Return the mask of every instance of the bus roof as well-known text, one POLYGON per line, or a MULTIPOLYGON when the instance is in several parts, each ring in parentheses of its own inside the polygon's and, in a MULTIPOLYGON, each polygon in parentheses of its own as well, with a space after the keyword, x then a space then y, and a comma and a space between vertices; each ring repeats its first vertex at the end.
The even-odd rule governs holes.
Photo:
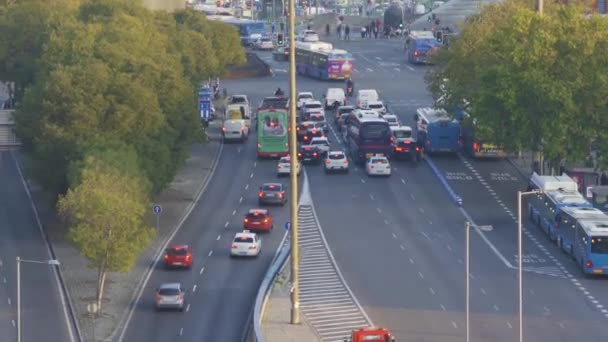
POLYGON ((590 208, 570 207, 566 207, 561 209, 561 211, 576 220, 583 219, 599 219, 604 218, 608 219, 605 213, 598 209, 589 207, 590 208))
POLYGON ((455 121, 448 113, 448 112, 443 109, 436 109, 428 107, 423 108, 419 108, 416 113, 429 124, 435 122, 455 121))
POLYGON ((409 38, 414 39, 436 39, 432 31, 411 31, 409 35, 409 38))
POLYGON ((604 215, 604 218, 583 219, 579 221, 580 226, 584 229, 588 236, 608 236, 608 216, 604 215))
POLYGON ((565 174, 558 176, 541 176, 534 172, 531 178, 531 182, 539 188, 540 190, 545 192, 559 190, 566 192, 578 191, 578 184, 571 178, 565 174))
POLYGON ((550 191, 546 192, 547 196, 553 199, 556 205, 579 206, 591 206, 587 200, 577 191, 573 192, 574 191, 566 191, 556 190, 554 191, 550 191))
POLYGON ((321 51, 328 52, 333 50, 333 46, 331 43, 321 42, 298 42, 300 41, 296 42, 296 46, 297 48, 311 51, 319 52, 321 51))

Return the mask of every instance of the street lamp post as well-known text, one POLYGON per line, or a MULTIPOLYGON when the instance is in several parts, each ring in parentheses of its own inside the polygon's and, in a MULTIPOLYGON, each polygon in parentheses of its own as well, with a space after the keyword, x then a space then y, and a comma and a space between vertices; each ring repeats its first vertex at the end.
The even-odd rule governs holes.
MULTIPOLYGON (((465 273, 466 301, 466 342, 470 342, 470 235, 471 223, 467 221, 465 224, 465 267, 466 269, 465 273)), ((493 230, 492 226, 476 226, 474 227, 480 231, 488 232, 493 230)))
POLYGON ((22 332, 21 325, 21 286, 20 273, 21 263, 45 264, 57 266, 60 265, 59 261, 54 259, 41 261, 39 260, 33 260, 23 259, 18 256, 16 257, 17 269, 17 342, 21 342, 21 330, 22 332))
POLYGON ((523 260, 523 241, 522 205, 522 200, 523 196, 538 194, 542 191, 536 190, 526 192, 518 191, 518 217, 517 221, 518 227, 518 304, 519 310, 518 315, 519 337, 519 342, 523 342, 523 260))

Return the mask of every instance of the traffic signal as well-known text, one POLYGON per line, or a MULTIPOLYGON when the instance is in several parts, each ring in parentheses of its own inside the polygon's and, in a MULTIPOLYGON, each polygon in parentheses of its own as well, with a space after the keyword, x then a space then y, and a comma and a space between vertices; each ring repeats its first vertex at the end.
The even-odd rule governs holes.
POLYGON ((439 43, 443 43, 443 31, 439 30, 436 33, 436 38, 439 43))
POLYGON ((284 44, 284 37, 283 33, 278 33, 277 36, 277 43, 279 46, 283 46, 284 44))

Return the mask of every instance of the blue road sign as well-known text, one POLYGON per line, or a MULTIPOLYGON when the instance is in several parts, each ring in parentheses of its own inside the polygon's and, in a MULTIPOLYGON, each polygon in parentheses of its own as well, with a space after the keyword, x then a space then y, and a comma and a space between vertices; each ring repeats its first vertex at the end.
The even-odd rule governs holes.
POLYGON ((203 87, 199 89, 198 94, 199 99, 211 99, 212 93, 212 92, 211 88, 207 87, 203 87))
POLYGON ((153 207, 153 212, 158 215, 162 212, 162 208, 161 205, 157 204, 156 203, 153 207))
POLYGON ((285 228, 286 230, 290 230, 291 228, 291 224, 289 221, 285 223, 285 228))
POLYGON ((200 115, 202 119, 209 119, 211 111, 211 104, 210 100, 199 100, 199 107, 200 115))

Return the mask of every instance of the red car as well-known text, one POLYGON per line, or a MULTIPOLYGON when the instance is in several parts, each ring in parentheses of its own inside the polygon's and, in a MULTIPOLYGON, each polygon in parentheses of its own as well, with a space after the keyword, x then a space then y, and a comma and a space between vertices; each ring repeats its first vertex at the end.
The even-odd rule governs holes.
POLYGON ((192 267, 193 259, 192 253, 187 245, 179 245, 177 246, 173 246, 167 249, 166 249, 164 258, 165 262, 165 266, 168 268, 173 267, 181 267, 190 269, 192 267))
POLYGON ((269 231, 273 229, 273 219, 270 213, 267 209, 251 209, 245 217, 243 223, 244 221, 244 229, 254 231, 269 231))

